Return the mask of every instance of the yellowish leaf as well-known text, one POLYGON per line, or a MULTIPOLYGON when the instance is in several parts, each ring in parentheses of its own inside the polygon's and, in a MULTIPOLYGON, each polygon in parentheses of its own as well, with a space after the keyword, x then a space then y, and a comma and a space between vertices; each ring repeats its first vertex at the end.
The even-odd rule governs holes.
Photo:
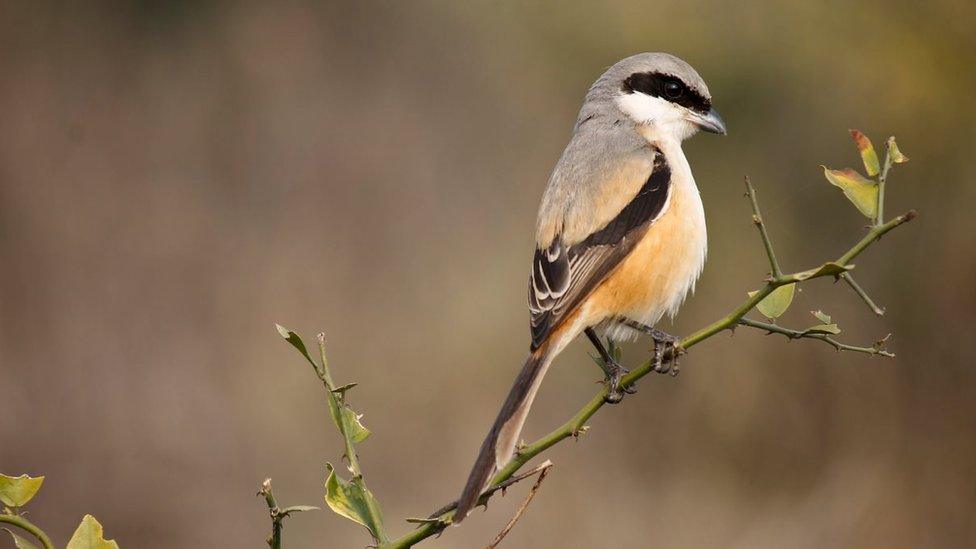
POLYGON ((367 438, 372 433, 369 429, 365 427, 361 421, 363 414, 358 414, 348 406, 342 405, 342 413, 345 417, 345 428, 349 429, 349 434, 352 441, 358 444, 367 438))
POLYGON ((867 217, 872 219, 877 215, 878 197, 878 185, 873 181, 866 178, 854 170, 849 168, 841 170, 833 170, 822 166, 826 177, 829 182, 841 189, 846 197, 867 217))
POLYGON ((0 473, 0 502, 9 507, 20 507, 26 505, 34 496, 40 488, 44 480, 45 476, 35 477, 30 477, 25 474, 18 477, 11 477, 0 473))
POLYGON ((841 333, 841 331, 837 324, 831 323, 829 324, 819 324, 806 329, 803 333, 829 334, 836 335, 841 333))
POLYGON ((332 465, 326 463, 329 473, 325 485, 326 490, 325 499, 328 506, 336 513, 362 525, 368 529, 374 538, 378 538, 378 533, 381 526, 375 523, 369 510, 370 506, 378 510, 379 506, 372 493, 360 483, 345 481, 338 476, 332 465))
POLYGON ((901 152, 898 147, 894 135, 887 140, 887 145, 888 155, 892 163, 903 163, 908 162, 909 158, 902 153, 901 152))
POLYGON ((811 278, 816 278, 826 276, 836 276, 842 273, 850 270, 854 268, 854 265, 843 265, 843 266, 833 262, 828 262, 817 268, 801 272, 795 275, 795 279, 799 281, 807 280, 811 278))
MULTIPOLYGON (((782 315, 789 307, 793 299, 795 288, 795 283, 791 283, 776 288, 768 295, 759 302, 756 306, 760 313, 770 319, 774 319, 782 315)), ((756 295, 755 291, 749 293, 750 296, 756 295)))
POLYGON ((67 549, 119 549, 118 544, 112 540, 105 540, 102 525, 91 515, 85 515, 83 519, 71 538, 67 545, 67 549))
POLYGON ((820 322, 826 324, 830 324, 832 321, 831 317, 822 311, 818 310, 816 311, 811 311, 811 314, 817 318, 820 322))
POLYGON ((869 138, 857 129, 851 129, 850 133, 859 151, 868 176, 873 177, 878 175, 880 171, 880 165, 877 154, 869 138))

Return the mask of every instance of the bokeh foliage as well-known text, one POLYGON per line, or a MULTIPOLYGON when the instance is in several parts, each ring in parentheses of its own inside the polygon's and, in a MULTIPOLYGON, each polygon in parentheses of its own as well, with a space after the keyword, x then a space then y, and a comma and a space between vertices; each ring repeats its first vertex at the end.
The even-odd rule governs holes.
MULTIPOLYGON (((876 318, 854 299, 836 300, 828 281, 811 284, 776 322, 812 326, 810 311, 822 306, 855 342, 891 331, 894 360, 882 361, 747 334, 712 339, 684 360, 681 377, 642 384, 640 398, 601 419, 575 447, 554 451, 561 471, 587 471, 586 475, 553 474, 506 546, 599 546, 610 529, 627 545, 781 547, 954 547, 972 545, 976 468, 976 351, 970 332, 976 320, 973 128, 976 51, 973 2, 927 2, 603 2, 516 3, 474 2, 6 3, 0 22, 0 264, 0 464, 5 472, 42 471, 55 483, 58 503, 34 512, 56 540, 69 539, 84 511, 99 517, 115 538, 141 548, 253 546, 268 533, 265 517, 252 498, 255 480, 270 472, 291 502, 321 502, 323 457, 342 454, 321 396, 301 367, 280 368, 283 350, 267 328, 277 319, 303 331, 328 329, 331 359, 365 388, 354 395, 374 433, 363 445, 362 461, 389 517, 404 517, 456 496, 468 468, 487 426, 527 350, 525 287, 536 208, 548 173, 564 146, 586 87, 613 61, 637 51, 668 50, 690 61, 705 77, 730 130, 729 137, 696 136, 685 147, 703 196, 709 228, 709 258, 701 280, 670 331, 684 334, 740 301, 766 267, 741 197, 741 174, 753 176, 784 265, 828 254, 866 222, 817 167, 861 167, 843 132, 854 126, 876 139, 892 132, 911 157, 888 204, 894 213, 917 207, 920 219, 862 260, 876 266, 857 279, 889 313, 876 318), (430 450, 435 430, 442 450, 430 450)), ((539 435, 593 391, 597 376, 582 346, 573 346, 550 372, 526 432, 539 435)), ((329 534, 339 547, 362 545, 363 527, 324 512, 288 523, 295 549, 315 547, 329 534)), ((485 517, 430 543, 431 547, 472 547, 490 539, 515 502, 500 498, 485 517)), ((642 356, 648 349, 627 345, 624 358, 642 356)))

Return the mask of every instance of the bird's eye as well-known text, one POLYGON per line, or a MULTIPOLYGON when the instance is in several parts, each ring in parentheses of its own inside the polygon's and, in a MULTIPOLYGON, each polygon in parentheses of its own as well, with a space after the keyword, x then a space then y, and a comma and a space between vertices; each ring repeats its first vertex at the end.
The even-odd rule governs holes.
POLYGON ((664 83, 664 93, 668 99, 676 99, 680 98, 683 94, 684 88, 678 81, 671 80, 664 83))

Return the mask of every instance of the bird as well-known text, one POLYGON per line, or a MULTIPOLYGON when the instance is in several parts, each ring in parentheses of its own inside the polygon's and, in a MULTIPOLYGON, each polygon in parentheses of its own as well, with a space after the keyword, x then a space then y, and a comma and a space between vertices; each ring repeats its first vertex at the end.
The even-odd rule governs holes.
POLYGON ((713 107, 708 87, 693 67, 675 55, 659 52, 635 54, 612 65, 588 89, 565 150, 554 167, 543 194, 535 231, 535 248, 528 286, 531 338, 530 352, 479 451, 456 508, 452 523, 459 524, 477 504, 493 475, 513 458, 520 433, 542 380, 554 358, 583 332, 598 351, 608 387, 605 399, 615 404, 634 388, 621 386, 621 379, 627 372, 601 342, 596 330, 603 330, 609 345, 647 333, 654 341, 656 370, 661 371, 662 349, 671 346, 671 358, 681 353, 678 339, 654 327, 666 313, 673 318, 688 293, 692 291, 705 263, 707 240, 703 202, 680 144, 700 130, 725 135, 727 126, 713 107))

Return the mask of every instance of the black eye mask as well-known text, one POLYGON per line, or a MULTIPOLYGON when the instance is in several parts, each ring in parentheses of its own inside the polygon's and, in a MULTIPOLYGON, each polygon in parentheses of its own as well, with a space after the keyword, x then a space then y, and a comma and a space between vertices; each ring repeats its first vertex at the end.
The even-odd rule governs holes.
POLYGON ((703 114, 709 112, 711 105, 710 99, 703 96, 676 77, 667 74, 651 72, 633 73, 622 84, 622 92, 629 94, 638 92, 657 97, 693 110, 703 114))

